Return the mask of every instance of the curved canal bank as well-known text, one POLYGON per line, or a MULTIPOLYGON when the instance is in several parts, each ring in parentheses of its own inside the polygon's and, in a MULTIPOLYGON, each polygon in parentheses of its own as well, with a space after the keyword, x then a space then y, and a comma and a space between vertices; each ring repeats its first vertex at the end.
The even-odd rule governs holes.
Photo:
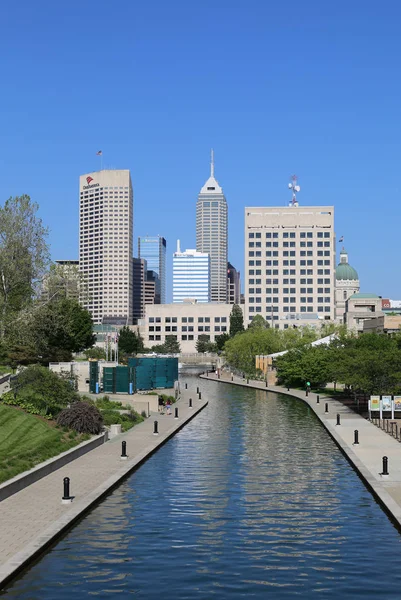
POLYGON ((205 407, 209 403, 204 399, 199 400, 194 388, 189 390, 181 389, 181 399, 172 407, 172 416, 160 415, 156 413, 124 434, 119 435, 97 448, 71 462, 0 502, 0 589, 23 568, 32 561, 94 505, 113 489, 205 407), (70 477, 73 502, 69 504, 62 504, 63 486, 64 477, 70 477), (121 441, 126 440, 128 459, 121 460, 121 441), (158 434, 154 435, 154 420, 158 421, 158 434), (174 419, 174 410, 178 408, 178 418, 174 419))
POLYGON ((266 388, 265 382, 244 379, 239 377, 226 374, 219 378, 213 373, 199 376, 204 379, 236 386, 243 388, 251 388, 280 394, 301 400, 312 409, 322 424, 361 477, 365 483, 401 531, 401 443, 335 399, 310 392, 307 397, 304 391, 282 388, 278 386, 270 386, 266 388), (382 460, 385 455, 388 459, 389 469, 389 476, 382 476, 382 460), (358 431, 359 444, 354 444, 354 430, 358 431), (340 425, 337 425, 337 415, 340 415, 340 425), (328 409, 326 413, 326 402, 328 409))
POLYGON ((400 536, 348 462, 307 405, 293 398, 273 393, 197 380, 203 395, 209 399, 208 409, 202 412, 92 510, 33 566, 3 592, 6 598, 41 600, 93 597, 107 598, 136 596, 145 599, 172 598, 179 600, 193 598, 221 600, 243 598, 286 600, 294 597, 362 600, 366 598, 398 598, 401 581, 401 553, 400 536))

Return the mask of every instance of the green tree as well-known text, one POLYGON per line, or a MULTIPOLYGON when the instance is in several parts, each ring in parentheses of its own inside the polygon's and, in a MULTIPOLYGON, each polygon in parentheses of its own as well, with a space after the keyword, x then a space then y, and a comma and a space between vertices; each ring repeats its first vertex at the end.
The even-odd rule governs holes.
POLYGON ((257 328, 261 329, 265 329, 270 327, 269 323, 259 314, 258 314, 253 317, 253 318, 248 327, 248 329, 257 329, 257 328))
POLYGON ((196 351, 199 353, 203 353, 208 351, 208 349, 210 342, 210 336, 206 334, 199 334, 198 337, 196 344, 196 351))
POLYGON ((174 354, 180 353, 181 352, 180 345, 175 335, 167 335, 165 338, 164 349, 165 353, 174 354))
POLYGON ((38 205, 31 202, 29 196, 24 195, 19 197, 9 198, 0 209, 0 339, 4 339, 9 328, 21 310, 32 302, 35 292, 36 285, 43 275, 49 262, 49 250, 46 240, 48 232, 37 215, 38 205))
POLYGON ((132 330, 127 326, 123 326, 119 331, 118 344, 119 352, 129 354, 136 354, 142 351, 144 347, 142 338, 139 333, 132 330))
POLYGON ((215 336, 215 342, 217 351, 220 352, 224 350, 225 344, 230 338, 229 334, 225 333, 222 334, 217 336, 215 336))
POLYGON ((244 331, 243 313, 241 308, 238 304, 234 304, 230 316, 230 337, 234 337, 236 334, 244 331))
POLYGON ((100 347, 96 346, 92 348, 87 349, 84 353, 87 359, 91 359, 104 360, 106 359, 106 354, 104 349, 100 347))

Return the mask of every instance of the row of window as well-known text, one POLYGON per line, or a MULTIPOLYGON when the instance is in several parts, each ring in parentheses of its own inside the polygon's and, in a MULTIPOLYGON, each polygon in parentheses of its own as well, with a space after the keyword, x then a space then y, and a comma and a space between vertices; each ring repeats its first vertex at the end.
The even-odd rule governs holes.
MULTIPOLYGON (((282 288, 282 294, 296 294, 296 288, 282 288)), ((313 288, 300 288, 300 294, 314 294, 313 288)), ((263 289, 259 288, 249 288, 248 291, 249 294, 261 294, 263 289)), ((279 294, 279 288, 266 288, 266 294, 279 294)), ((317 294, 323 294, 323 293, 327 294, 331 292, 331 288, 317 288, 317 294)))
MULTIPOLYGON (((259 295, 258 297, 250 297, 247 301, 251 304, 255 303, 260 304, 262 303, 262 299, 259 295)), ((273 303, 279 303, 280 301, 278 297, 266 297, 264 301, 268 304, 273 303)), ((317 303, 331 303, 331 297, 317 297, 317 303)), ((314 303, 314 298, 312 297, 300 297, 300 303, 314 303)), ((297 299, 296 297, 284 297, 282 300, 283 303, 296 303, 297 299)))
MULTIPOLYGON (((301 285, 305 284, 312 285, 313 283, 313 278, 302 278, 298 281, 301 285)), ((330 278, 317 278, 317 284, 320 285, 327 284, 331 284, 330 278)), ((289 285, 287 284, 295 285, 297 282, 296 278, 292 279, 283 278, 283 285, 289 285)), ((279 279, 275 279, 267 278, 265 281, 266 285, 275 284, 279 285, 279 279)), ((262 279, 249 279, 248 282, 251 285, 258 284, 262 284, 262 279)))
MULTIPOLYGON (((296 257, 297 255, 296 251, 282 250, 282 257, 296 257)), ((299 251, 299 256, 304 257, 306 256, 311 257, 315 256, 313 250, 304 251, 304 250, 299 251)), ((266 251, 265 254, 266 257, 279 257, 280 255, 279 251, 266 251)), ((316 252, 316 256, 330 256, 332 252, 325 250, 319 250, 316 252)), ((262 257, 262 251, 249 251, 248 257, 262 257)), ((251 261, 248 263, 251 264, 251 261)))
MULTIPOLYGON (((300 312, 307 312, 311 313, 316 312, 313 306, 300 306, 300 312)), ((317 306, 317 312, 321 312, 330 313, 332 308, 328 306, 317 306)), ((249 306, 249 312, 251 313, 255 312, 258 313, 262 313, 262 306, 249 306)), ((293 313, 297 312, 295 306, 293 307, 283 307, 283 312, 286 313, 288 312, 293 313)), ((278 307, 266 307, 266 311, 278 312, 278 307)), ((266 314, 266 320, 269 320, 269 316, 266 314)), ((278 315, 276 318, 279 319, 278 315)))
MULTIPOLYGON (((297 244, 294 242, 287 242, 285 241, 280 244, 277 242, 271 242, 269 241, 265 243, 265 248, 272 248, 270 247, 276 248, 281 247, 288 248, 288 247, 292 248, 301 247, 301 248, 308 247, 313 247, 314 245, 312 241, 304 242, 306 241, 301 241, 297 244)), ((248 245, 249 248, 262 248, 262 242, 256 242, 250 241, 248 245)), ((330 241, 317 241, 316 246, 319 247, 330 247, 330 241)))
MULTIPOLYGON (((197 320, 198 323, 211 323, 211 317, 198 317, 197 320)), ((149 323, 162 323, 162 317, 149 317, 149 323)), ((181 323, 194 323, 194 317, 181 317, 181 323)), ((214 317, 214 323, 227 323, 227 317, 214 317)), ((165 323, 177 323, 177 317, 167 317, 167 315, 164 319, 165 323)))
MULTIPOLYGON (((197 332, 203 333, 204 332, 211 332, 211 326, 207 325, 199 325, 197 328, 197 332)), ((178 331, 177 326, 171 325, 166 325, 164 329, 166 333, 173 333, 178 331)), ((227 330, 227 326, 223 325, 214 325, 214 332, 221 332, 225 333, 227 330)), ((194 326, 181 326, 181 332, 195 332, 194 326)), ((157 325, 155 326, 149 326, 149 332, 162 332, 162 327, 157 325)))
MULTIPOLYGON (((319 231, 315 233, 317 238, 330 238, 331 232, 329 231, 319 231)), ((261 239, 262 235, 261 232, 249 232, 248 237, 251 239, 261 239)), ((282 232, 282 236, 285 240, 287 238, 294 239, 296 236, 296 232, 282 232)), ((301 239, 306 238, 313 238, 313 232, 303 232, 299 232, 299 236, 301 239)), ((265 235, 266 238, 271 238, 275 239, 279 238, 279 232, 266 232, 265 235)))

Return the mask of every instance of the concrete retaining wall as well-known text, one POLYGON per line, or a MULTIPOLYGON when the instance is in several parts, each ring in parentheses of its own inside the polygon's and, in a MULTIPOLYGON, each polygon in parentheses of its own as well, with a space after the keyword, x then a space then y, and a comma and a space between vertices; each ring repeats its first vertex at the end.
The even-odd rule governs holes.
POLYGON ((57 470, 72 461, 103 444, 108 438, 107 431, 87 441, 83 442, 77 446, 65 452, 38 465, 30 470, 19 475, 4 483, 0 484, 0 502, 5 499, 57 470))

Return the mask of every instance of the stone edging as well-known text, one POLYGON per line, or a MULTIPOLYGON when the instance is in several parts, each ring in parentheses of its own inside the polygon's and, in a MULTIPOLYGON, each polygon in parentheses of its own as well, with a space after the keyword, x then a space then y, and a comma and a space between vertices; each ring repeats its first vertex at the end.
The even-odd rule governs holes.
POLYGON ((108 438, 108 433, 107 431, 99 435, 95 436, 64 452, 39 464, 28 471, 24 472, 5 482, 0 485, 0 502, 5 499, 18 492, 60 468, 72 461, 103 444, 108 438))

